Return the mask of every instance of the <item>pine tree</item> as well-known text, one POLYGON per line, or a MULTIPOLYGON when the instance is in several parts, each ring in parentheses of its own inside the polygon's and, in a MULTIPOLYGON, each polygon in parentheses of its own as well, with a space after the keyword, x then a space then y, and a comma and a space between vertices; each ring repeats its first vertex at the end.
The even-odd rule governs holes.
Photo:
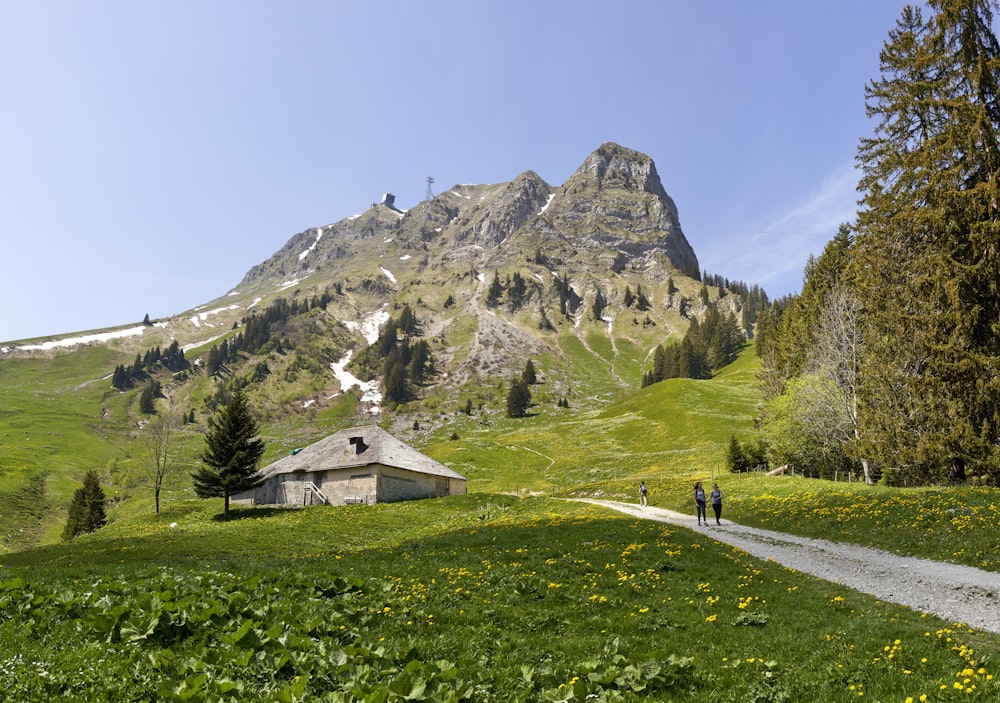
POLYGON ((650 307, 649 301, 643 292, 641 286, 641 284, 637 284, 636 301, 636 306, 639 311, 647 311, 650 307))
POLYGON ((162 396, 162 384, 157 380, 150 380, 144 387, 140 395, 139 404, 139 409, 142 414, 151 415, 156 414, 155 399, 162 396))
POLYGON ((1000 46, 992 31, 995 3, 989 0, 929 0, 932 16, 925 20, 919 8, 906 7, 880 54, 881 77, 866 87, 866 108, 878 122, 874 136, 861 141, 858 152, 863 196, 852 263, 857 299, 865 303, 866 340, 862 366, 861 414, 867 451, 887 466, 906 465, 917 480, 964 481, 968 466, 995 473, 1000 443, 1000 283, 1000 145, 1000 46))
POLYGON ((106 524, 105 495, 96 471, 90 469, 84 477, 83 486, 75 491, 69 507, 68 518, 62 536, 67 542, 77 535, 95 531, 106 524))
POLYGON ((507 407, 507 416, 511 418, 524 418, 527 414, 527 410, 530 404, 531 396, 528 386, 521 377, 516 377, 512 382, 507 397, 506 405, 507 407))
POLYGON ((209 419, 209 428, 206 434, 206 448, 201 457, 204 466, 192 475, 196 495, 200 498, 224 497, 224 516, 229 516, 229 501, 232 494, 253 489, 262 484, 263 478, 256 467, 265 449, 264 441, 257 437, 258 428, 245 395, 242 391, 236 391, 217 416, 209 419))
POLYGON ((494 277, 490 285, 487 290, 486 299, 486 303, 488 306, 495 307, 498 303, 504 291, 503 285, 500 280, 498 271, 495 271, 494 277))
POLYGON ((537 375, 535 367, 531 359, 528 359, 522 372, 522 376, 521 377, 525 384, 529 385, 533 385, 537 383, 537 375))

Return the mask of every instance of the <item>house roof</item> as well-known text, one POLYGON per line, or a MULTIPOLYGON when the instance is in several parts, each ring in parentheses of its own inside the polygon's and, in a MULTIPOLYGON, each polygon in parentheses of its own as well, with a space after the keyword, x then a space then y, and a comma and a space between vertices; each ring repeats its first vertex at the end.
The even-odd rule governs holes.
POLYGON ((372 464, 380 464, 410 471, 455 479, 465 480, 464 476, 423 454, 376 426, 370 425, 342 430, 277 461, 264 468, 262 473, 265 477, 302 471, 319 471, 366 466, 372 464))

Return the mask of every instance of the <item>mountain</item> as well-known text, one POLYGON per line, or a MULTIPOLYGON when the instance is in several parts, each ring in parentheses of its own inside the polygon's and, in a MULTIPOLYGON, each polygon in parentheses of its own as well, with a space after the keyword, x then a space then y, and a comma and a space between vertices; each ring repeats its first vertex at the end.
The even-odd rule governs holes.
MULTIPOLYGON (((702 283, 697 258, 682 230, 676 205, 664 190, 651 157, 609 142, 591 153, 566 183, 554 188, 530 170, 500 185, 458 185, 403 212, 389 195, 356 216, 294 234, 273 256, 250 269, 236 287, 217 299, 175 317, 23 344, 0 345, 0 445, 3 467, 22 476, 17 489, 47 490, 51 502, 62 506, 87 468, 104 467, 110 481, 131 486, 150 405, 162 416, 168 409, 201 428, 235 388, 246 388, 277 451, 313 441, 335 428, 374 418, 396 431, 417 426, 425 433, 471 421, 486 426, 502 413, 509 381, 532 360, 540 380, 531 390, 535 415, 598 407, 638 389, 660 343, 681 339, 691 322, 715 309, 740 319, 746 298, 719 281, 702 283)), ((41 504, 32 494, 18 499, 25 505, 41 504)))

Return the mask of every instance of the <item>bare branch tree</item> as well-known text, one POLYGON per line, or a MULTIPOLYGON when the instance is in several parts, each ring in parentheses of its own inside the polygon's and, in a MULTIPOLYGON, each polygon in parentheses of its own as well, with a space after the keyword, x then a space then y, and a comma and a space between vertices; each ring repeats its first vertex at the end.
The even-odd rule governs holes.
POLYGON ((150 422, 146 429, 146 435, 147 463, 145 469, 154 490, 155 513, 159 514, 160 504, 160 493, 167 478, 177 467, 177 459, 175 450, 179 437, 179 429, 180 422, 175 413, 168 411, 159 414, 150 422))
MULTIPOLYGON (((857 455, 863 436, 863 431, 858 410, 860 379, 860 363, 865 341, 862 323, 862 308, 846 284, 838 284, 830 290, 820 318, 807 363, 808 371, 824 381, 811 387, 815 392, 814 402, 825 409, 826 426, 824 430, 828 437, 835 438, 848 446, 853 445, 854 451, 847 450, 848 455, 857 455)), ((865 482, 872 483, 871 471, 867 457, 859 456, 865 482)))

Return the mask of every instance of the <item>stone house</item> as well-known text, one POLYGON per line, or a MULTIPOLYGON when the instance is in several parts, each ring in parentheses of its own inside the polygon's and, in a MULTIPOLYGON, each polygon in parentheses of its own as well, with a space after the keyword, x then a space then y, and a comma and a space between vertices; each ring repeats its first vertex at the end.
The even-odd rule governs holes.
POLYGON ((466 478, 419 452, 377 426, 363 426, 343 430, 302 449, 297 450, 261 470, 266 480, 258 489, 233 495, 230 502, 243 505, 286 505, 341 504, 388 502, 466 494, 466 478))

